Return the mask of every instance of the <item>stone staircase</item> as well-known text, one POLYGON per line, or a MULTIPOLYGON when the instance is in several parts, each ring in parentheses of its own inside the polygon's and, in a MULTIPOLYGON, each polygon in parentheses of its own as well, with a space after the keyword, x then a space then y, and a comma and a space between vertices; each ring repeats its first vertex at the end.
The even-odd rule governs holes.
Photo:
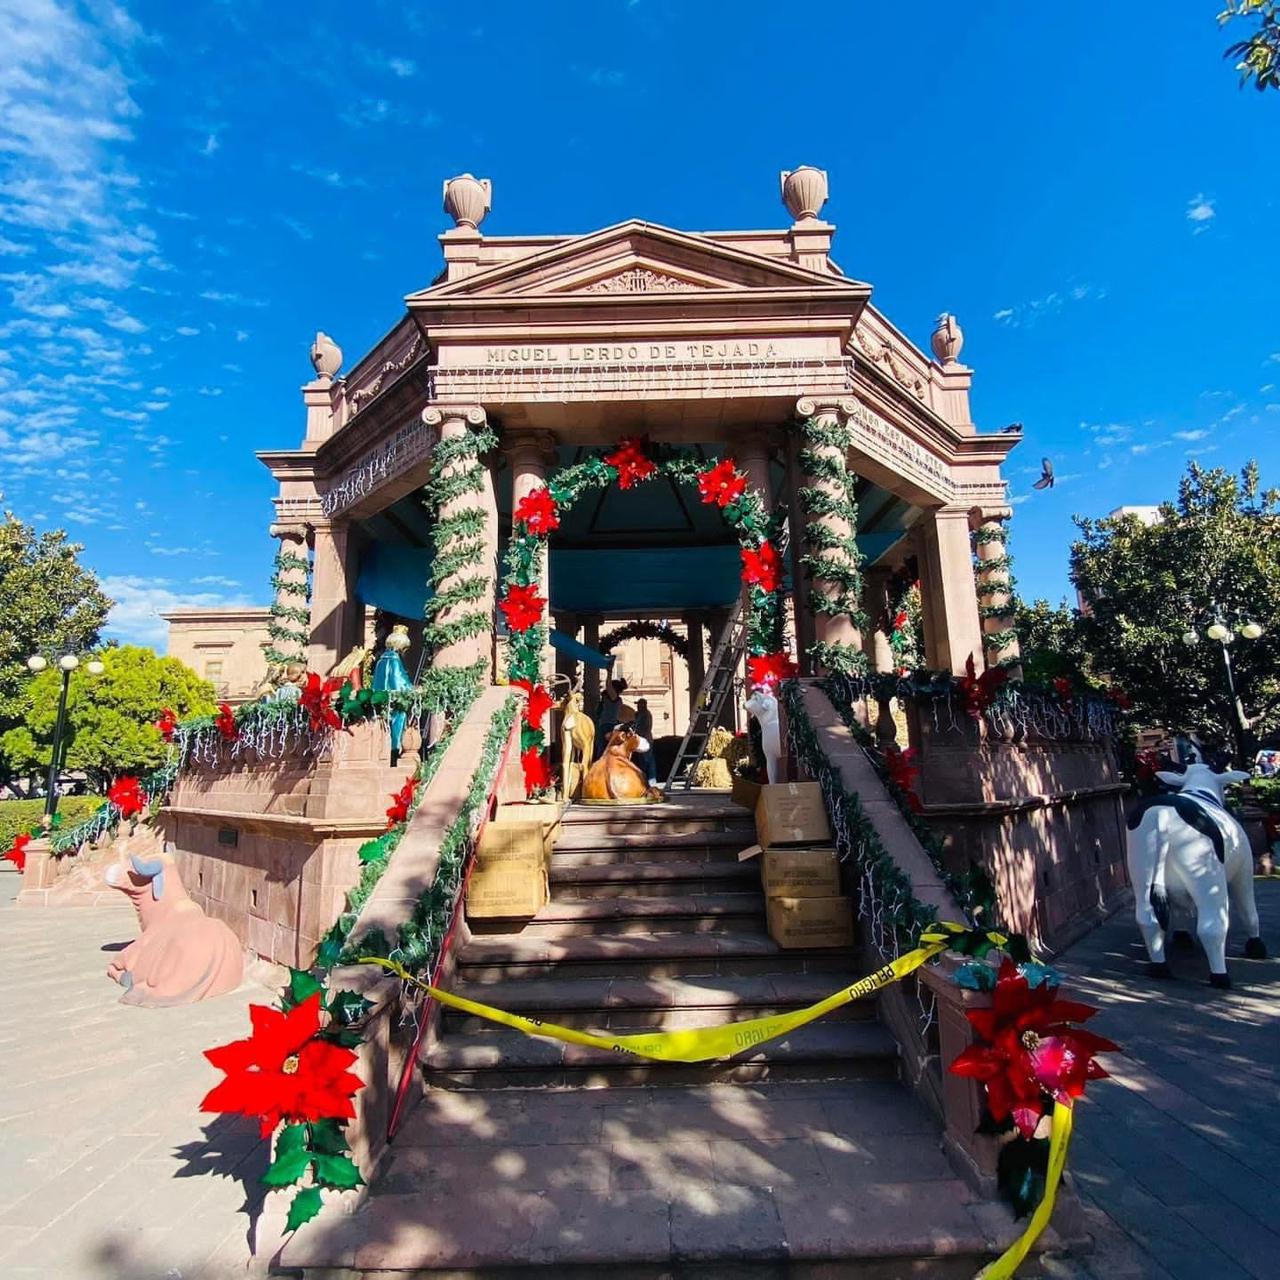
MULTIPOLYGON (((621 1060, 614 1054, 532 1037, 449 1011, 422 1058, 427 1095, 395 1140, 370 1193, 352 1215, 324 1218, 292 1239, 282 1254, 282 1269, 309 1277, 427 1275, 493 1277, 598 1276, 606 1266, 620 1280, 710 1277, 970 1277, 1014 1232, 1006 1211, 974 1198, 941 1152, 938 1122, 899 1081, 897 1046, 867 1000, 724 1064, 684 1065, 621 1060)), ((859 975, 857 958, 845 951, 782 951, 767 937, 757 863, 739 863, 737 852, 755 839, 751 816, 719 794, 695 793, 642 809, 570 808, 553 858, 551 903, 525 924, 477 924, 459 950, 452 990, 483 1002, 568 1025, 618 1031, 697 1026, 805 1006, 859 975)))

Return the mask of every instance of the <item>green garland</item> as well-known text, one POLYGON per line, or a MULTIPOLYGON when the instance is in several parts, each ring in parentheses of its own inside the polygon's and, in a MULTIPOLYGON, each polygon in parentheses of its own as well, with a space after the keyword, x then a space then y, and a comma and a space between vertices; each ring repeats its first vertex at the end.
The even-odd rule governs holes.
POLYGON ((1016 581, 1012 573, 1013 557, 1006 549, 1001 555, 984 560, 976 554, 976 548, 998 542, 1007 544, 1007 532, 1002 526, 990 527, 982 525, 972 535, 975 551, 973 565, 979 598, 1003 593, 1008 595, 1004 605, 980 604, 979 617, 985 622, 993 619, 1008 620, 1009 625, 983 633, 983 645, 988 663, 1005 668, 1019 667, 1022 663, 1019 655, 999 656, 1018 640, 1017 632, 1011 624, 1017 605, 1016 581))
MULTIPOLYGON (((861 632, 868 626, 862 606, 862 557, 856 538, 858 516, 855 492, 856 476, 849 472, 844 460, 852 438, 848 427, 835 423, 821 423, 811 417, 798 424, 802 442, 799 458, 804 475, 824 483, 801 486, 797 497, 807 517, 805 533, 806 552, 800 559, 811 585, 806 600, 811 614, 830 618, 847 616, 854 628, 861 632), (850 530, 846 535, 821 522, 834 517, 850 530)), ((812 661, 826 670, 851 675, 868 671, 867 655, 855 645, 818 641, 808 649, 812 661)))
MULTIPOLYGON (((478 502, 443 515, 445 504, 484 491, 484 467, 481 456, 498 446, 497 436, 488 426, 439 442, 433 451, 429 478, 420 495, 433 523, 432 595, 425 608, 424 642, 435 651, 489 631, 494 623, 490 610, 464 607, 485 601, 493 584, 483 569, 486 545, 483 535, 487 516, 478 502)), ((476 683, 477 691, 484 678, 483 671, 476 683)))
POLYGON ((612 630, 599 638, 599 647, 601 652, 606 653, 630 639, 656 639, 668 645, 678 656, 687 661, 689 654, 689 641, 687 636, 682 636, 668 625, 648 620, 637 620, 625 624, 612 630))
POLYGON ((310 609, 287 603, 286 598, 293 597, 308 603, 310 596, 309 578, 311 566, 309 560, 287 551, 282 544, 275 557, 270 582, 273 594, 267 629, 271 644, 263 650, 269 667, 280 667, 305 662, 310 630, 310 609), (302 572, 303 578, 295 577, 298 572, 302 572))

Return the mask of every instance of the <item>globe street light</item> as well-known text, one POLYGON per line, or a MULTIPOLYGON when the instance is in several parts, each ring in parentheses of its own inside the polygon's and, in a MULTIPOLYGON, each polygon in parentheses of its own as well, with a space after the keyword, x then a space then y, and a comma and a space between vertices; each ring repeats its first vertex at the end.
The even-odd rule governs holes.
MULTIPOLYGON (((1223 619, 1219 610, 1215 607, 1213 620, 1205 629, 1205 635, 1220 645, 1228 689, 1235 721, 1238 745, 1242 753, 1247 757, 1249 753, 1250 729, 1236 686, 1230 654, 1230 647, 1237 637, 1252 641, 1261 637, 1265 629, 1254 620, 1246 620, 1238 625, 1238 630, 1234 632, 1223 619)), ((1184 643, 1191 647, 1199 642, 1199 637, 1193 625, 1181 636, 1184 643)), ((1240 763, 1247 765, 1247 759, 1240 763)))
MULTIPOLYGON (((46 786, 46 800, 44 814, 44 824, 46 828, 51 827, 57 806, 57 782, 61 771, 63 738, 66 720, 66 711, 71 673, 80 666, 80 658, 74 654, 64 654, 57 659, 57 666, 61 672, 62 680, 46 786)), ((49 667, 48 661, 43 655, 35 654, 27 659, 27 668, 36 675, 49 667)), ((93 675, 101 675, 106 667, 97 657, 90 659, 85 665, 88 672, 93 675)))

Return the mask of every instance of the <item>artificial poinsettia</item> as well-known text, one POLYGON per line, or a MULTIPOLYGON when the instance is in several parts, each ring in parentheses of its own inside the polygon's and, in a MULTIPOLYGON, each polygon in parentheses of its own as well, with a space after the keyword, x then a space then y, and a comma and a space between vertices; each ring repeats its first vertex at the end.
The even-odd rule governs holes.
POLYGON ((976 673, 975 662, 972 653, 966 661, 966 674, 958 680, 959 687, 965 699, 967 713, 976 720, 981 718, 982 714, 992 703, 999 688, 1008 681, 1008 669, 1000 667, 987 668, 980 677, 976 673))
POLYGON ((539 535, 546 534, 559 528, 559 510, 549 490, 545 485, 532 490, 520 500, 515 509, 514 518, 515 523, 523 523, 530 534, 539 535))
POLYGON ((905 631, 909 623, 909 614, 904 610, 899 610, 894 616, 891 629, 894 632, 900 632, 905 631))
POLYGON ((745 547, 741 548, 742 568, 742 580, 749 585, 758 585, 767 593, 773 593, 777 588, 781 579, 782 564, 781 557, 773 544, 766 540, 756 549, 745 547))
POLYGON ((219 704, 219 714, 214 721, 214 725, 224 741, 233 743, 239 736, 239 730, 235 720, 234 712, 229 703, 223 702, 219 704))
POLYGON ((714 503, 721 508, 725 508, 740 498, 746 490, 747 478, 737 471, 734 461, 730 458, 725 458, 713 467, 698 475, 697 482, 699 493, 703 502, 707 504, 714 503))
POLYGON ((1127 711, 1132 709, 1132 700, 1124 689, 1116 685, 1111 685, 1106 690, 1105 696, 1121 711, 1127 711))
POLYGON ((205 1096, 200 1108, 204 1111, 237 1113, 258 1118, 262 1137, 268 1137, 280 1122, 311 1122, 354 1117, 352 1098, 364 1082, 348 1069, 358 1056, 354 1052, 319 1036, 320 993, 316 993, 285 1013, 260 1004, 249 1006, 253 1032, 249 1038, 205 1051, 205 1057, 227 1077, 205 1096))
POLYGON ((531 745, 521 753, 521 762, 525 779, 526 794, 531 795, 550 786, 553 781, 548 760, 539 747, 531 745))
POLYGON ((1059 699, 1069 708, 1073 699, 1073 686, 1069 678, 1060 676, 1052 679, 1052 686, 1059 699))
POLYGON ((313 672, 308 672, 298 700, 301 707, 308 713, 310 730, 316 732, 323 728, 342 728, 342 720, 334 705, 334 698, 342 686, 342 678, 332 677, 325 679, 313 672))
POLYGON ((541 621, 547 602, 538 592, 536 586, 512 585, 508 590, 506 597, 498 603, 506 618, 511 631, 524 632, 541 621))
POLYGON ((1047 982, 1034 987, 1012 961, 1006 958, 999 969, 990 1008, 965 1010, 978 1040, 958 1055, 949 1068, 951 1073, 979 1080, 985 1085, 987 1105, 993 1120, 1002 1125, 1011 1118, 1022 1137, 1030 1138, 1053 1101, 1068 1103, 1083 1094, 1087 1080, 1105 1078, 1107 1074, 1093 1059, 1097 1053, 1118 1050, 1113 1042, 1072 1024, 1090 1019, 1098 1010, 1085 1004, 1058 999, 1056 986, 1047 982))
POLYGON ((615 468, 618 473, 618 485, 620 489, 628 489, 650 478, 657 470, 656 464, 646 456, 648 443, 646 439, 638 437, 628 437, 621 440, 617 449, 602 459, 606 464, 615 468))
POLYGON ((147 804, 147 800, 137 777, 119 777, 109 789, 107 797, 110 803, 118 809, 122 817, 128 818, 143 811, 147 804))
POLYGON ((154 726, 159 732, 165 742, 170 742, 178 726, 178 721, 174 712, 168 708, 164 708, 154 726))
POLYGON ((2 854, 0 858, 13 862, 19 873, 25 870, 26 850, 32 839, 31 835, 26 833, 16 834, 10 848, 2 854))
POLYGON ((524 690, 528 696, 525 709, 525 721, 532 729, 541 730, 547 713, 555 704, 554 699, 546 688, 524 679, 516 679, 511 684, 524 690))
POLYGON ((784 651, 777 651, 768 654, 747 656, 747 671, 749 684, 753 687, 759 687, 772 691, 780 681, 794 677, 797 673, 796 665, 790 656, 784 651))
POLYGON ((392 804, 386 811, 389 829, 399 823, 407 820, 414 797, 415 780, 411 777, 405 783, 400 790, 392 795, 392 804))
POLYGON ((914 784, 919 772, 918 768, 915 764, 916 751, 912 748, 903 750, 895 746, 889 746, 883 754, 890 781, 905 793, 907 802, 913 811, 918 812, 923 808, 920 799, 914 789, 914 784))

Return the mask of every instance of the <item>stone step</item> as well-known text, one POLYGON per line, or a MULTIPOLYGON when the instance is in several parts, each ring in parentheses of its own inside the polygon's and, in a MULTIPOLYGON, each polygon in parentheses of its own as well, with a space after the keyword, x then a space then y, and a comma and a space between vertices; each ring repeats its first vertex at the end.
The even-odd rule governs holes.
POLYGON ((744 927, 757 929, 766 916, 763 896, 758 892, 595 898, 575 901, 553 900, 528 921, 476 921, 472 926, 475 936, 519 936, 564 938, 588 934, 615 936, 650 935, 657 931, 672 933, 719 933, 744 927))
POLYGON ((873 1021, 830 1023, 823 1021, 800 1028, 789 1036, 743 1053, 728 1061, 694 1064, 651 1061, 607 1050, 526 1035, 503 1026, 444 1037, 428 1048, 421 1061, 428 1086, 455 1089, 547 1087, 603 1088, 621 1085, 689 1085, 722 1082, 740 1083, 785 1079, 897 1079, 897 1045, 888 1031, 873 1021))
POLYGON ((561 842, 556 845, 551 867, 620 865, 643 863, 694 862, 711 864, 738 863, 740 851, 748 846, 749 841, 734 841, 708 844, 704 841, 657 847, 650 839, 631 844, 608 844, 582 848, 567 847, 561 842))
POLYGON ((725 849, 734 854, 755 842, 754 827, 737 830, 698 830, 686 831, 659 829, 648 831, 626 829, 614 832, 591 828, 573 828, 562 826, 555 847, 558 852, 623 849, 632 850, 653 850, 656 856, 667 850, 676 851, 686 849, 725 849))
MULTIPOLYGON (((856 976, 849 974, 732 975, 677 979, 556 978, 515 981, 500 985, 459 981, 451 988, 454 994, 483 1003, 498 1002, 504 1010, 572 1027, 605 1031, 704 1026, 804 1008, 825 998, 856 976)), ((874 1019, 876 1010, 874 997, 854 1002, 828 1015, 823 1021, 862 1021, 874 1019)), ((492 1026, 485 1020, 447 1009, 442 1010, 446 1035, 492 1026)))
POLYGON ((480 982, 501 982, 520 977, 650 977, 654 978, 788 973, 849 973, 853 956, 848 948, 784 951, 763 932, 740 929, 730 932, 673 932, 616 936, 590 934, 555 938, 525 933, 473 936, 459 952, 458 967, 461 980, 480 982))
POLYGON ((712 862, 679 859, 622 863, 565 863, 560 855, 553 858, 550 878, 553 897, 558 901, 641 896, 676 896, 760 888, 760 874, 757 862, 718 861, 712 862))

